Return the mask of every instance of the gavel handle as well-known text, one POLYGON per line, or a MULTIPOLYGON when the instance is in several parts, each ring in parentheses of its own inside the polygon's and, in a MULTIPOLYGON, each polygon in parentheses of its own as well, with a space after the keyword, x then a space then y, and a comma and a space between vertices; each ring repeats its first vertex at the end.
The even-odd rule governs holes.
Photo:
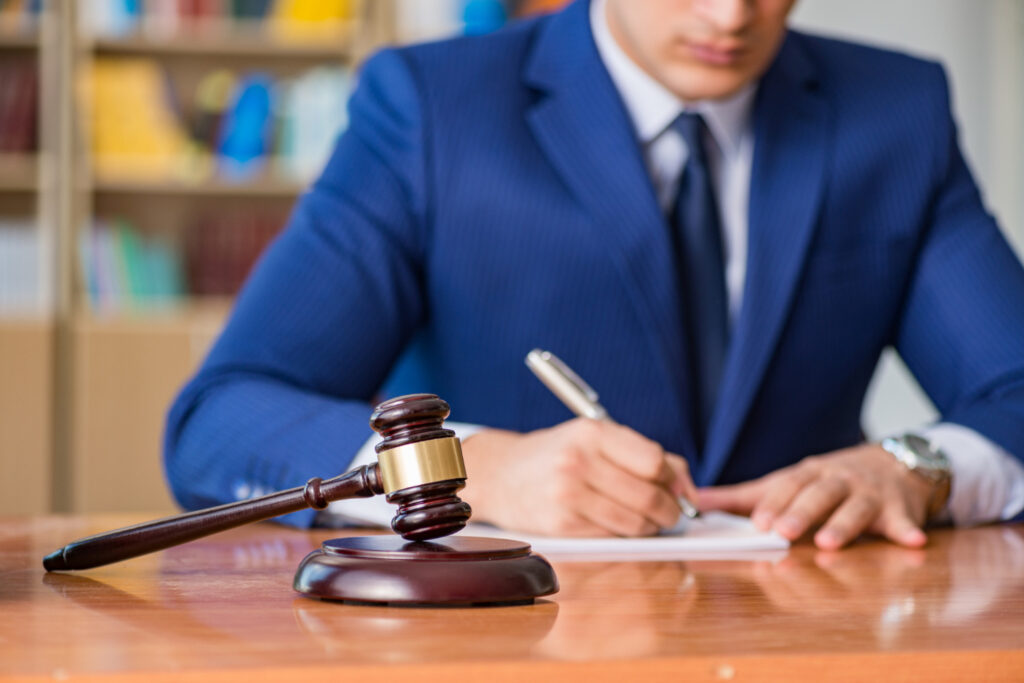
POLYGON ((313 477, 306 485, 254 498, 164 518, 76 540, 46 556, 42 564, 47 571, 88 569, 139 556, 191 541, 212 534, 249 523, 268 519, 307 508, 324 509, 330 501, 360 497, 367 497, 384 493, 377 462, 325 481, 313 477))

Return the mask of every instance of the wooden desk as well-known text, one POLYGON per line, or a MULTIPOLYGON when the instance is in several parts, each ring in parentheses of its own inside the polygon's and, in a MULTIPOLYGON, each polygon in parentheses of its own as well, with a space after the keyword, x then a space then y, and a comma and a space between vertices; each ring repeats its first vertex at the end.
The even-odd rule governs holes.
POLYGON ((468 609, 375 608, 315 601, 298 596, 291 589, 292 574, 300 559, 330 533, 298 531, 268 524, 239 529, 158 554, 77 574, 44 574, 39 562, 44 554, 71 539, 137 520, 125 517, 51 518, 0 521, 0 679, 91 681, 116 675, 119 681, 385 681, 454 679, 487 681, 800 680, 1024 680, 1024 525, 933 532, 929 548, 915 552, 872 541, 834 555, 798 545, 781 561, 730 562, 716 561, 595 563, 553 562, 563 587, 559 594, 530 606, 468 609))

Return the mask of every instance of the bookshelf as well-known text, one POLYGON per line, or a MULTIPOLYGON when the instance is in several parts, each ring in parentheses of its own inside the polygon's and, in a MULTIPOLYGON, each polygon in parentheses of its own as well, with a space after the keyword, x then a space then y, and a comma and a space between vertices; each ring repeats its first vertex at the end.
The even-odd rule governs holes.
MULTIPOLYGON (((141 180, 128 177, 109 177, 99 176, 94 179, 92 186, 93 194, 155 196, 192 198, 199 197, 250 197, 277 198, 285 200, 294 200, 305 188, 307 183, 279 178, 266 174, 252 180, 240 183, 234 183, 215 178, 204 182, 189 182, 174 180, 159 181, 141 180)), ((3 178, 2 160, 0 160, 0 184, 3 178)))
MULTIPOLYGON (((282 226, 291 207, 318 168, 296 152, 319 144, 328 152, 333 139, 307 140, 298 118, 284 131, 281 98, 287 95, 294 111, 318 87, 351 86, 339 74, 353 70, 367 53, 392 37, 392 0, 278 1, 142 0, 136 4, 109 0, 42 0, 38 2, 0 2, 0 473, 0 514, 31 514, 51 511, 168 510, 172 507, 161 473, 160 443, 166 407, 221 329, 234 293, 263 242, 282 226), (83 255, 98 222, 110 227, 110 240, 131 233, 135 254, 177 263, 179 289, 154 296, 152 276, 146 290, 97 300, 88 279, 91 264, 83 255), (217 131, 246 82, 273 92, 265 146, 252 153, 250 141, 233 139, 235 155, 245 161, 263 154, 265 162, 225 171, 217 131), (128 138, 127 150, 155 141, 131 127, 155 122, 178 137, 154 145, 169 156, 155 163, 102 159, 93 135, 99 130, 128 138), (95 77, 102 67, 113 67, 108 93, 142 85, 159 105, 135 98, 154 118, 118 116, 118 101, 104 109, 95 107, 95 77), (211 245, 204 235, 230 240, 234 232, 246 232, 245 250, 222 261, 191 263, 211 245), (141 15, 127 29, 118 11, 157 8, 180 13, 171 31, 141 15), (198 111, 197 88, 221 85, 228 83, 217 112, 198 111), (239 8, 293 25, 271 29, 268 18, 235 19, 227 14, 239 8), (312 19, 332 26, 326 33, 303 21, 312 19), (204 283, 202 292, 191 289, 191 278, 204 283), (284 7, 297 15, 272 14, 284 7)), ((347 91, 326 104, 347 100, 347 91)))
POLYGON ((290 59, 324 61, 350 56, 353 39, 352 30, 341 33, 336 42, 293 43, 269 41, 265 35, 255 27, 242 27, 235 29, 222 29, 187 39, 181 38, 166 38, 146 39, 135 37, 111 39, 96 39, 87 48, 95 54, 120 55, 159 55, 167 57, 200 57, 204 58, 235 57, 262 59, 290 59))
POLYGON ((347 8, 348 16, 334 17, 331 31, 303 36, 269 25, 280 17, 238 19, 224 12, 245 3, 191 3, 193 8, 213 8, 206 16, 176 17, 176 28, 154 27, 145 12, 124 26, 124 16, 86 17, 87 3, 66 3, 61 7, 72 41, 67 67, 73 72, 71 147, 75 172, 68 198, 66 313, 63 319, 62 394, 70 398, 59 412, 69 428, 56 454, 57 469, 69 473, 57 486, 67 511, 146 510, 161 512, 174 508, 163 480, 160 455, 164 415, 173 396, 202 359, 229 312, 232 296, 261 248, 284 223, 291 207, 320 167, 298 153, 317 146, 328 152, 345 121, 330 120, 319 126, 286 116, 317 88, 343 88, 326 101, 344 111, 352 71, 369 51, 391 38, 389 0, 350 0, 306 6, 314 15, 327 6, 347 8), (260 97, 272 99, 258 141, 230 137, 231 121, 258 114, 260 97), (154 258, 170 262, 177 274, 158 285, 134 275, 154 258), (287 126, 323 129, 321 140, 309 140, 287 126), (122 263, 121 274, 96 267, 112 260, 122 263), (132 482, 123 492, 111 492, 111 480, 132 482), (144 148, 153 152, 149 158, 133 157, 131 151, 144 148), (242 112, 242 98, 258 101, 252 110, 242 112), (120 277, 120 283, 104 289, 103 282, 120 277), (143 113, 117 119, 125 109, 143 113), (136 136, 119 148, 120 135, 136 136), (226 252, 216 256, 217 245, 227 243, 226 252))
POLYGON ((228 314, 234 293, 260 249, 284 223, 296 199, 314 177, 346 121, 337 118, 318 125, 296 115, 305 112, 344 112, 353 72, 366 55, 388 41, 437 38, 461 27, 459 0, 111 0, 0 2, 0 87, 8 64, 29 65, 38 83, 38 110, 31 118, 37 130, 31 145, 4 147, 0 128, 0 221, 20 216, 17 237, 37 237, 36 306, 13 312, 2 305, 9 292, 0 273, 0 489, 0 514, 45 512, 166 511, 172 508, 161 470, 161 437, 167 404, 207 352, 228 314), (268 18, 230 18, 225 11, 275 12, 284 6, 298 12, 291 27, 269 28, 268 18), (224 132, 262 107, 261 144, 224 132), (243 236, 244 245, 212 259, 218 245, 243 236), (161 25, 146 11, 181 12, 161 25), (318 17, 332 28, 325 32, 302 23, 318 17), (248 95, 257 105, 242 117, 240 101, 248 95))
POLYGON ((0 33, 0 51, 6 52, 30 50, 36 50, 39 46, 39 37, 34 33, 13 33, 6 30, 0 33))

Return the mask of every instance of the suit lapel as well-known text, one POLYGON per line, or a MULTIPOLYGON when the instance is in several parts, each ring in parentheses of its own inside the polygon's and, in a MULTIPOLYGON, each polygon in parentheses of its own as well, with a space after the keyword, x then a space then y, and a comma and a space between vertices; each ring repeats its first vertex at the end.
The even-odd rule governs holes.
POLYGON ((773 66, 762 80, 755 109, 755 144, 749 206, 749 246, 747 272, 743 303, 728 356, 718 408, 713 419, 704 459, 697 479, 702 485, 715 482, 733 448, 784 328, 817 222, 830 148, 830 111, 817 89, 812 66, 801 49, 798 36, 789 34, 773 66))
POLYGON ((524 72, 526 83, 543 93, 528 114, 528 123, 540 147, 575 197, 591 215, 595 229, 594 239, 602 241, 622 280, 624 290, 631 299, 651 349, 639 350, 660 366, 659 374, 666 378, 666 389, 674 400, 679 420, 677 435, 685 454, 694 455, 694 443, 686 406, 689 394, 684 361, 686 357, 670 237, 652 186, 632 124, 619 95, 601 61, 590 31, 588 2, 578 1, 550 19, 542 29, 524 72))

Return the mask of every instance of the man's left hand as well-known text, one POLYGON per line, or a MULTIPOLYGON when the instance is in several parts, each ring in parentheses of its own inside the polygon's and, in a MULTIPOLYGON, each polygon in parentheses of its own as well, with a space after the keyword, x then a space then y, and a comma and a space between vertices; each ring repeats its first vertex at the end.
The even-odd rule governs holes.
POLYGON ((698 493, 699 506, 701 510, 719 509, 750 516, 757 527, 763 530, 773 529, 786 538, 795 540, 814 527, 820 527, 814 537, 815 545, 824 550, 839 549, 864 533, 881 535, 902 546, 921 547, 927 540, 922 529, 934 491, 933 485, 903 466, 877 444, 865 444, 823 455, 808 457, 796 464, 752 481, 734 485, 703 488, 698 493))

